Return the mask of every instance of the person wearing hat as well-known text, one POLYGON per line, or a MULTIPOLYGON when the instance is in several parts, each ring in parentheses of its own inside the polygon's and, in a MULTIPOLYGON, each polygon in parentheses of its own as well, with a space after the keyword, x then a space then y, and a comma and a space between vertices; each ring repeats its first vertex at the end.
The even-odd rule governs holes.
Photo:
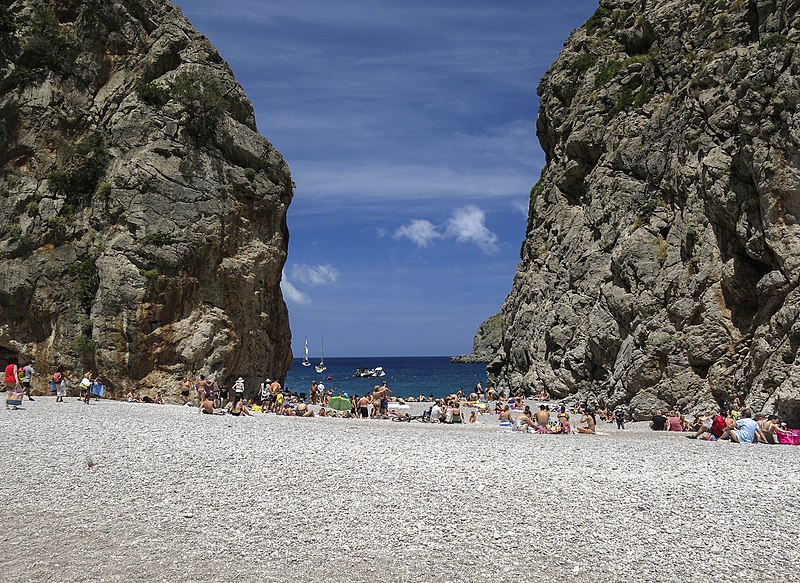
POLYGON ((240 375, 237 379, 233 386, 235 397, 234 401, 237 399, 242 399, 245 388, 244 380, 240 375))
POLYGON ((259 388, 259 393, 260 403, 262 410, 266 411, 270 401, 270 390, 271 380, 267 377, 264 382, 262 382, 259 388))

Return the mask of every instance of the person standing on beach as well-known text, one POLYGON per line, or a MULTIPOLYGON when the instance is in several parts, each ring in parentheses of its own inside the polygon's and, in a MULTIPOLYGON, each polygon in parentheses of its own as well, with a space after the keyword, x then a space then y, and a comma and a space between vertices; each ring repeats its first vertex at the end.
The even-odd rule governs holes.
POLYGON ((9 361, 5 369, 5 373, 4 390, 7 392, 13 392, 16 388, 18 384, 18 368, 16 359, 12 357, 9 361))
POLYGON ((64 402, 64 398, 66 395, 66 379, 64 373, 64 365, 59 365, 56 372, 52 376, 52 381, 55 389, 56 397, 56 402, 64 402))
POLYGON ((369 405, 369 397, 365 395, 361 397, 358 401, 358 407, 360 415, 362 419, 366 419, 369 415, 368 407, 369 405))
POLYGON ((623 407, 620 405, 615 408, 614 412, 614 416, 616 421, 618 430, 625 430, 625 412, 623 407))
POLYGON ((29 400, 33 401, 34 400, 31 395, 32 379, 34 372, 31 361, 27 361, 26 365, 23 368, 23 375, 22 386, 25 394, 29 400))

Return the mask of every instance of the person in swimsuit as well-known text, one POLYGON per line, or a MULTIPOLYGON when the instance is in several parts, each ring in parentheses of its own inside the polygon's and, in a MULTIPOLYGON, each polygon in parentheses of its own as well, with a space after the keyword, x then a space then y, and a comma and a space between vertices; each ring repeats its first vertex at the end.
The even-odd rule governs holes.
POLYGON ((366 419, 369 415, 368 407, 371 400, 366 395, 361 397, 358 401, 358 405, 359 413, 361 418, 366 419))
POLYGON ((191 384, 187 377, 184 377, 181 383, 180 398, 181 396, 181 404, 184 405, 188 403, 190 394, 191 384))
POLYGON ((595 430, 596 422, 595 418, 594 413, 591 409, 586 409, 582 415, 581 420, 582 423, 586 423, 586 426, 582 427, 581 426, 577 427, 578 432, 582 434, 595 434, 595 430))
POLYGON ((511 413, 508 405, 504 405, 506 406, 501 406, 498 416, 499 423, 500 427, 508 428, 512 427, 511 413))
POLYGON ((451 423, 458 424, 462 424, 464 421, 462 412, 458 401, 454 401, 452 405, 451 412, 451 423))
POLYGON ((536 431, 539 433, 549 433, 548 425, 550 418, 550 414, 545 405, 540 405, 539 409, 536 413, 535 417, 536 423, 536 431))
MULTIPOLYGON (((229 412, 231 415, 238 416, 252 416, 245 405, 240 397, 236 397, 229 412)), ((213 401, 212 406, 213 408, 213 401)))
POLYGON ((214 407, 214 402, 208 397, 203 397, 205 398, 201 401, 200 414, 215 414, 214 407))
POLYGON ((562 405, 558 414, 557 418, 560 423, 561 427, 561 433, 569 434, 571 433, 571 429, 569 421, 570 417, 566 409, 566 406, 562 405))

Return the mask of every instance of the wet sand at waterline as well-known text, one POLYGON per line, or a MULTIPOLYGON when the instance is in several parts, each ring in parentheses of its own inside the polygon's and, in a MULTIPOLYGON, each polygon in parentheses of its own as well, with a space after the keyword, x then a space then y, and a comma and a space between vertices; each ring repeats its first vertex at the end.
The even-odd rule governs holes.
POLYGON ((0 454, 4 488, 0 572, 2 581, 503 581, 536 580, 599 581, 726 581, 744 576, 772 581, 793 581, 800 563, 798 501, 800 447, 739 445, 690 441, 677 434, 654 433, 639 423, 622 433, 603 423, 597 436, 500 433, 493 415, 480 416, 477 425, 452 426, 324 418, 200 416, 194 408, 100 401, 87 406, 72 397, 63 404, 43 396, 18 411, 0 411, 0 425, 5 445, 0 454))

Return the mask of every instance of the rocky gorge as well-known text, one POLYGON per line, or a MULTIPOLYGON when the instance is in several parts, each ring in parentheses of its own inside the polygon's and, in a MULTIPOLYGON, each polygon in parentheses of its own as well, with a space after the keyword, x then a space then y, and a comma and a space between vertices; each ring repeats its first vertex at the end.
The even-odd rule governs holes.
POLYGON ((291 361, 288 315, 279 286, 288 244, 286 213, 294 191, 290 172, 281 154, 257 131, 253 108, 219 52, 167 0, 7 0, 0 4, 0 154, 0 272, 0 358, 35 359, 37 372, 46 374, 61 362, 72 376, 90 368, 101 374, 115 395, 133 386, 175 390, 182 375, 208 373, 223 381, 239 374, 283 376, 291 361))
POLYGON ((534 391, 545 386, 553 395, 627 405, 637 419, 674 406, 688 412, 728 405, 737 397, 756 410, 777 413, 792 424, 800 422, 800 224, 800 113, 800 14, 797 0, 686 0, 602 0, 595 14, 566 41, 563 51, 541 81, 537 134, 547 160, 540 179, 531 191, 527 231, 511 293, 500 310, 500 341, 487 371, 495 382, 534 391))

